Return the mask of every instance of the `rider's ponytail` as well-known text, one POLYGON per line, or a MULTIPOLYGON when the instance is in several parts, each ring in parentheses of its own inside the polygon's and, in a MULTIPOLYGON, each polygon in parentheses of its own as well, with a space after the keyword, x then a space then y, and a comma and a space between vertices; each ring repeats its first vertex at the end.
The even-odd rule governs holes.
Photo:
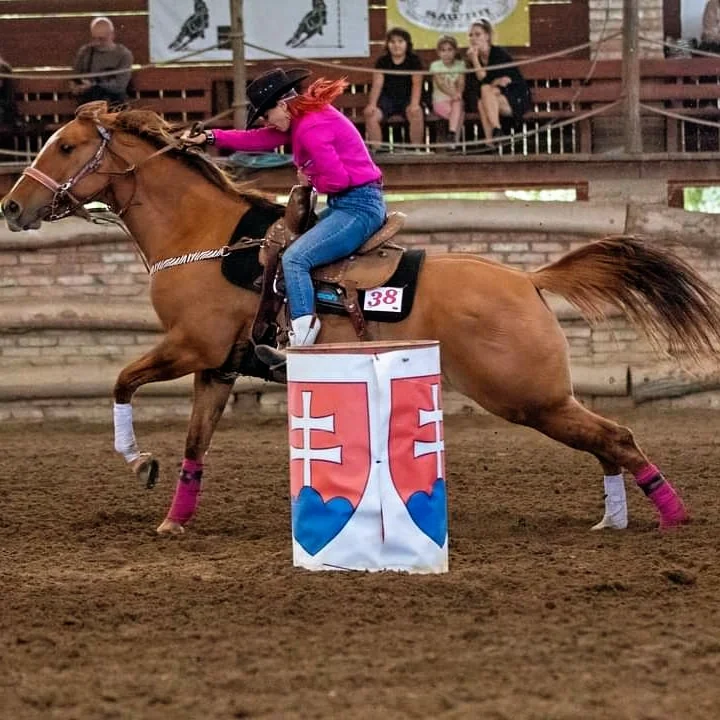
POLYGON ((341 95, 348 86, 347 80, 343 78, 335 80, 331 80, 323 78, 319 78, 310 85, 305 92, 288 102, 288 110, 291 116, 295 118, 320 109, 332 103, 337 97, 341 95))

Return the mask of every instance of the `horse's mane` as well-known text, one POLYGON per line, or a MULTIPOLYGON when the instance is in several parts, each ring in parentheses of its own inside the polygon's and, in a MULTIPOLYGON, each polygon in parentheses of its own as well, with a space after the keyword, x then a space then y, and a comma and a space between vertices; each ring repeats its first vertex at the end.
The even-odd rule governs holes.
POLYGON ((224 169, 217 164, 197 147, 183 145, 176 134, 182 126, 170 124, 154 111, 145 109, 125 109, 115 112, 110 112, 105 101, 86 103, 77 109, 76 117, 90 120, 110 130, 125 132, 148 141, 158 149, 172 147, 168 154, 181 160, 185 165, 198 172, 207 180, 223 191, 262 209, 280 211, 282 206, 274 202, 266 195, 259 191, 247 188, 245 183, 238 182, 224 169))

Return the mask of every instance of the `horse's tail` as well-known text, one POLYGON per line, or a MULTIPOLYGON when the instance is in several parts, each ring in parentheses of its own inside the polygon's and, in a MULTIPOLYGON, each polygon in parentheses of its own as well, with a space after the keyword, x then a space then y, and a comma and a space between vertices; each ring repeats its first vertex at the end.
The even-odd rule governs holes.
POLYGON ((696 360, 703 354, 717 352, 720 345, 720 296, 695 270, 673 253, 658 248, 631 236, 614 236, 590 243, 568 253, 557 261, 528 274, 536 288, 556 293, 569 301, 592 323, 604 319, 610 305, 618 308, 640 327, 660 350, 673 354, 683 350, 696 360))

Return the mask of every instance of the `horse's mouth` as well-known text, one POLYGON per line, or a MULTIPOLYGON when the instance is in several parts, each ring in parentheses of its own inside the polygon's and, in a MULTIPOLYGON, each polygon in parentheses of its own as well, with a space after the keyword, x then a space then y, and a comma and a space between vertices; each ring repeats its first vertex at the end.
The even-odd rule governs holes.
POLYGON ((49 207, 45 206, 38 211, 32 219, 26 219, 22 217, 15 218, 5 215, 6 224, 11 232, 18 232, 30 230, 36 230, 41 227, 44 219, 49 214, 49 207))
POLYGON ((42 220, 39 218, 29 223, 23 224, 17 222, 9 218, 6 218, 6 222, 8 227, 11 232, 18 232, 30 230, 34 230, 39 229, 42 225, 42 220))

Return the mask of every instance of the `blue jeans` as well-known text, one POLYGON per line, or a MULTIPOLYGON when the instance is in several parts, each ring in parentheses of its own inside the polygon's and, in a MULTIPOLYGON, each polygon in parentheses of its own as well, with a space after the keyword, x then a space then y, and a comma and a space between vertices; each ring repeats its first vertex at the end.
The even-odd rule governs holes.
POLYGON ((282 256, 282 264, 291 319, 315 313, 314 290, 310 272, 315 267, 327 264, 349 255, 380 229, 385 220, 386 210, 382 189, 378 184, 369 184, 353 188, 334 196, 328 195, 328 205, 322 212, 316 225, 296 240, 282 256))

